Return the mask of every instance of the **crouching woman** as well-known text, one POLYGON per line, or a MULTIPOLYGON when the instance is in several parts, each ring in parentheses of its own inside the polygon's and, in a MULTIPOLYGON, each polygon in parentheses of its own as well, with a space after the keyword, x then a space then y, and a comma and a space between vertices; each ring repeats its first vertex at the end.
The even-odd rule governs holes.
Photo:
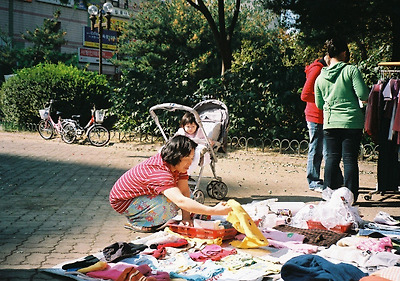
POLYGON ((186 225, 193 225, 190 215, 191 213, 209 215, 226 215, 232 210, 225 202, 221 202, 215 206, 208 206, 197 202, 190 198, 190 191, 188 183, 188 176, 187 172, 193 160, 196 143, 186 136, 177 135, 169 140, 163 147, 160 152, 132 168, 123 174, 117 181, 112 188, 109 196, 110 204, 117 212, 126 216, 128 220, 126 227, 139 232, 155 232, 167 222, 178 214, 179 209, 182 213, 182 222, 186 225))

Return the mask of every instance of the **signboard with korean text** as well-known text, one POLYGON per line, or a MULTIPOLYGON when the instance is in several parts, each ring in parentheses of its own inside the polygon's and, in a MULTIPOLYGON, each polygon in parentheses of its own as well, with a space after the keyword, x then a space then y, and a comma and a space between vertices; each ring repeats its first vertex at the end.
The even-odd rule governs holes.
MULTIPOLYGON (((36 0, 39 2, 43 2, 56 5, 72 7, 74 6, 74 2, 73 0, 69 0, 65 3, 60 1, 61 0, 36 0)), ((31 0, 30 2, 32 2, 31 0)))
MULTIPOLYGON (((78 52, 79 58, 79 62, 88 63, 99 63, 99 50, 97 49, 83 48, 79 48, 78 52)), ((103 49, 102 56, 103 59, 102 63, 107 65, 111 65, 113 64, 109 61, 113 56, 114 55, 112 51, 104 50, 103 49)))
MULTIPOLYGON (((96 27, 92 32, 90 27, 84 25, 83 30, 83 45, 87 47, 99 48, 99 34, 96 27)), ((103 49, 117 50, 116 49, 117 41, 117 32, 111 30, 103 29, 102 44, 103 49)))

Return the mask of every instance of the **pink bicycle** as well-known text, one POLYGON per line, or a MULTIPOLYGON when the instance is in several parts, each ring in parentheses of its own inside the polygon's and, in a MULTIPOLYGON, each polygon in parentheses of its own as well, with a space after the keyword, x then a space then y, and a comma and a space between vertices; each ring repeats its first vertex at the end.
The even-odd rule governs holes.
POLYGON ((55 101, 51 99, 49 103, 46 105, 44 109, 40 109, 39 112, 40 116, 42 120, 39 122, 38 127, 38 131, 41 137, 44 139, 48 140, 52 138, 53 136, 60 135, 63 140, 64 138, 64 134, 65 130, 64 129, 65 125, 69 124, 72 121, 69 119, 62 119, 61 116, 61 112, 57 111, 56 113, 58 117, 58 119, 57 123, 54 122, 50 114, 51 112, 52 105, 55 101))

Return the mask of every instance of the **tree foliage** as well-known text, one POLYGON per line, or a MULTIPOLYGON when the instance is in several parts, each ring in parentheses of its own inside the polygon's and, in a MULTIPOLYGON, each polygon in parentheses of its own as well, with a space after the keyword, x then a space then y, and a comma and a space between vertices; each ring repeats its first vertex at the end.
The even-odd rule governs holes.
MULTIPOLYGON (((218 67, 218 60, 216 45, 212 44, 213 36, 204 18, 184 0, 174 0, 166 2, 151 1, 143 6, 140 12, 126 28, 118 49, 119 63, 123 72, 121 83, 112 98, 114 105, 113 111, 120 117, 118 127, 125 129, 140 128, 144 130, 156 130, 148 112, 149 108, 159 103, 172 102, 192 106, 204 99, 213 98, 223 101, 228 107, 231 119, 231 130, 235 135, 259 137, 291 137, 304 138, 305 127, 303 114, 304 104, 300 100, 297 88, 304 83, 303 67, 296 59, 297 46, 292 36, 277 26, 276 15, 262 9, 257 5, 243 6, 238 18, 235 40, 233 41, 235 48, 232 53, 232 67, 221 78, 218 67)), ((165 119, 167 128, 177 128, 180 114, 165 119)))
POLYGON ((334 2, 326 0, 315 1, 307 0, 261 0, 264 4, 266 8, 273 9, 274 11, 283 15, 282 21, 290 27, 300 30, 304 41, 308 45, 314 46, 322 45, 324 41, 336 35, 344 36, 351 42, 355 44, 358 51, 360 60, 364 60, 368 59, 372 52, 382 46, 391 48, 391 55, 388 57, 382 57, 382 60, 400 61, 400 10, 396 8, 400 2, 396 0, 353 1, 339 0, 334 2), (294 18, 288 18, 287 15, 292 15, 294 18))
POLYGON ((212 37, 206 22, 185 0, 159 1, 151 0, 142 3, 139 12, 125 28, 119 40, 117 65, 121 66, 122 72, 121 85, 112 98, 115 105, 114 111, 120 118, 118 125, 126 129, 136 126, 148 127, 148 109, 155 104, 166 102, 173 102, 187 104, 194 104, 192 95, 196 88, 197 81, 208 76, 218 75, 217 58, 215 45, 211 43, 212 37))
POLYGON ((229 1, 225 0, 211 1, 195 0, 197 1, 187 0, 188 3, 196 9, 201 12, 205 19, 206 19, 214 37, 222 62, 221 67, 221 74, 223 75, 225 71, 230 69, 233 57, 232 56, 232 46, 234 33, 238 19, 240 10, 241 2, 240 0, 233 0, 229 1), (232 11, 232 13, 226 13, 226 11, 232 11), (216 8, 212 6, 216 4, 216 8))

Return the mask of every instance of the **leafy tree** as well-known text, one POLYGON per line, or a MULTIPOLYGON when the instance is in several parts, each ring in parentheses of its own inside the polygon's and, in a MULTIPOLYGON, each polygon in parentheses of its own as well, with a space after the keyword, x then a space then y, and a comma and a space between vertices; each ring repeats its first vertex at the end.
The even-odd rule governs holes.
POLYGON ((265 10, 261 10, 257 4, 242 10, 239 22, 238 36, 241 40, 240 48, 233 53, 233 58, 232 68, 224 74, 224 79, 212 78, 202 80, 196 95, 199 99, 205 96, 224 101, 228 107, 231 120, 230 131, 233 135, 249 137, 303 139, 306 134, 306 127, 303 114, 305 104, 300 100, 298 89, 304 82, 304 76, 303 67, 296 58, 301 54, 298 49, 295 38, 283 29, 276 26, 275 15, 265 10))
POLYGON ((338 35, 344 36, 354 43, 360 55, 359 58, 364 61, 370 56, 370 52, 379 49, 380 46, 389 46, 392 51, 391 56, 387 58, 383 56, 382 60, 400 61, 400 10, 395 8, 400 4, 398 0, 353 1, 339 0, 334 2, 326 0, 317 1, 305 0, 262 0, 266 8, 272 9, 276 12, 285 15, 293 15, 294 18, 283 17, 284 22, 290 27, 300 30, 304 40, 309 45, 319 45, 327 39, 333 36, 338 35))
POLYGON ((122 71, 121 86, 112 98, 115 105, 114 110, 117 115, 121 117, 118 123, 121 129, 142 126, 145 130, 149 124, 148 120, 149 116, 148 109, 155 104, 166 102, 174 102, 186 104, 194 104, 193 92, 197 89, 197 80, 218 74, 216 50, 214 45, 210 43, 212 35, 207 27, 207 22, 184 0, 177 0, 165 1, 151 0, 142 3, 138 13, 127 25, 119 38, 119 44, 117 52, 118 58, 116 64, 120 66, 122 71))
MULTIPOLYGON (((262 9, 257 5, 244 7, 238 18, 237 33, 233 42, 236 46, 232 54, 232 68, 226 71, 222 79, 219 72, 215 67, 218 63, 217 51, 214 44, 209 44, 213 37, 204 18, 184 0, 175 0, 167 2, 150 1, 141 8, 139 13, 122 34, 118 50, 119 62, 123 73, 120 85, 112 97, 114 105, 113 111, 120 117, 118 124, 119 128, 128 129, 137 128, 156 131, 148 111, 154 105, 166 102, 174 102, 191 106, 204 99, 215 98, 227 104, 231 119, 231 130, 236 135, 259 137, 293 137, 303 138, 306 127, 303 116, 304 104, 300 99, 297 90, 304 81, 303 67, 296 59, 297 46, 294 38, 276 25, 275 15, 262 9)), ((165 115, 159 118, 166 121, 164 128, 177 128, 181 113, 173 114, 169 120, 165 115)))
POLYGON ((17 61, 16 58, 17 55, 15 50, 12 47, 12 42, 10 37, 5 32, 0 29, 0 39, 3 43, 3 45, 0 45, 0 81, 4 81, 4 75, 7 75, 12 73, 17 61))
POLYGON ((222 61, 221 74, 223 75, 225 71, 230 69, 233 57, 232 56, 232 41, 240 10, 241 2, 240 0, 227 1, 223 0, 219 0, 215 2, 217 6, 217 11, 214 15, 213 11, 216 10, 212 7, 213 1, 206 1, 206 3, 202 0, 191 1, 193 0, 186 0, 189 4, 202 13, 204 17, 207 21, 215 39, 222 61), (226 14, 225 9, 234 11, 228 16, 226 14))
POLYGON ((74 55, 70 54, 61 53, 60 49, 66 42, 65 38, 66 32, 60 29, 60 23, 57 21, 61 13, 58 9, 53 15, 53 18, 49 19, 44 19, 43 26, 35 28, 33 31, 27 30, 22 36, 22 38, 33 44, 24 50, 22 55, 26 64, 25 67, 33 66, 41 62, 56 63, 60 61, 70 61, 74 55))

